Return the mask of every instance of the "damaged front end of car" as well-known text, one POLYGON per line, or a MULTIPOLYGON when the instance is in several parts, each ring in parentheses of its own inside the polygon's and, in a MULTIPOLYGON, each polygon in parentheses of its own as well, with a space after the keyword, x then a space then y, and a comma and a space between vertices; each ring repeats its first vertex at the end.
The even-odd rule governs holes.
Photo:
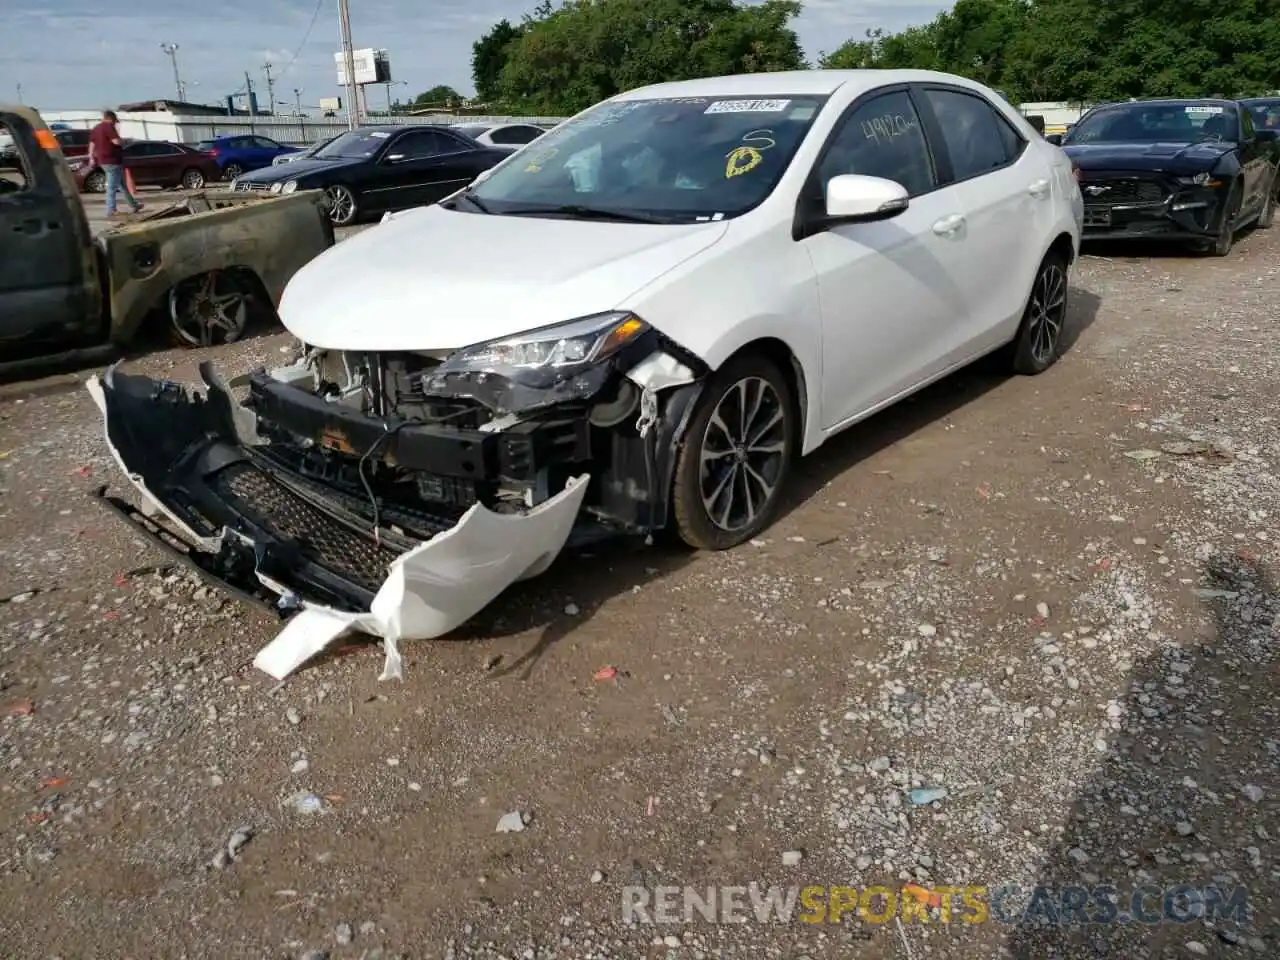
MULTIPOLYGON (((381 637, 388 657, 383 677, 400 675, 398 641, 443 636, 474 615, 513 582, 543 573, 563 548, 614 534, 647 534, 666 525, 675 452, 707 371, 702 362, 629 313, 613 312, 452 351, 359 352, 305 348, 295 364, 249 374, 243 402, 208 363, 201 365, 204 393, 112 369, 87 384, 104 416, 106 438, 118 463, 143 496, 144 530, 210 577, 247 595, 268 600, 293 619, 254 662, 279 679, 349 629, 381 637)), ((107 496, 105 502, 127 513, 124 502, 107 496)))

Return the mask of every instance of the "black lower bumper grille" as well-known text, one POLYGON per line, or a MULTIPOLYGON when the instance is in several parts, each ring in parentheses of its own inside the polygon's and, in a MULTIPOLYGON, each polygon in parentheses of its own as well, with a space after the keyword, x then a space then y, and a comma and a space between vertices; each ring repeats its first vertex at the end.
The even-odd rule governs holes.
POLYGON ((1090 204, 1107 205, 1142 203, 1159 203, 1164 201, 1168 194, 1164 186, 1157 182, 1125 179, 1101 179, 1088 181, 1083 184, 1083 191, 1086 202, 1090 204))
POLYGON ((218 495, 245 517, 281 539, 294 543, 306 558, 347 578, 367 590, 376 592, 388 575, 389 564, 398 556, 398 551, 375 542, 370 534, 358 532, 311 504, 268 474, 246 463, 236 463, 221 470, 214 476, 213 485, 218 495))

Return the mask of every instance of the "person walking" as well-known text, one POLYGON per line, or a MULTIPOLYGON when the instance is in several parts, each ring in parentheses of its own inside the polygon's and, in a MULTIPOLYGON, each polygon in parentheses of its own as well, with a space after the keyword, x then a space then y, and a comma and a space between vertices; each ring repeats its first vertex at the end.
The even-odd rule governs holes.
POLYGON ((132 195, 124 181, 123 144, 117 126, 117 116, 112 110, 103 111, 103 120, 90 131, 89 166, 101 166, 106 178, 106 210, 108 218, 116 215, 116 192, 122 192, 135 214, 142 211, 143 205, 132 195))

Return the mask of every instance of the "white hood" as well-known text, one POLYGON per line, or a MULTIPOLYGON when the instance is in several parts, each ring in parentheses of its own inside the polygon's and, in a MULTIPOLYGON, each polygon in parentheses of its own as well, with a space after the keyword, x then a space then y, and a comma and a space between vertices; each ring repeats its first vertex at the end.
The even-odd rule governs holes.
POLYGON ((718 241, 728 228, 725 222, 676 225, 657 225, 461 213, 434 206, 406 212, 335 246, 301 269, 286 287, 279 310, 284 327, 305 343, 322 348, 349 350, 448 350, 626 306, 628 296, 718 241))

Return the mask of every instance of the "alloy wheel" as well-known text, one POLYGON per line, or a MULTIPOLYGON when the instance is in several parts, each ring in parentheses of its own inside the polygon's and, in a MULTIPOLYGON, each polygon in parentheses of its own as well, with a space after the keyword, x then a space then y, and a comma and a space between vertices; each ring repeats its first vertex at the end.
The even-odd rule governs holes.
POLYGON ((769 381, 761 377, 750 376, 739 380, 726 390, 714 409, 702 438, 700 456, 699 490, 707 517, 719 529, 732 533, 749 527, 771 506, 780 485, 786 451, 786 413, 783 399, 769 381))
POLYGON ((205 183, 205 179, 203 175, 199 170, 192 169, 187 171, 183 174, 182 181, 183 187, 189 190, 198 190, 204 187, 205 183))
POLYGON ((86 177, 85 182, 85 187, 89 192, 98 193, 104 193, 106 189, 106 176, 104 171, 100 170, 95 170, 86 177))
POLYGON ((325 190, 325 201, 328 207, 331 221, 336 225, 346 225, 354 219, 356 210, 356 204, 354 196, 347 187, 340 185, 333 185, 325 190))
POLYGON ((1067 297, 1067 281, 1064 272, 1056 262, 1050 262, 1043 267, 1033 289, 1029 307, 1029 329, 1031 355, 1038 365, 1047 365, 1054 356, 1065 320, 1067 297))
POLYGON ((192 346, 207 346, 218 342, 229 343, 238 339, 246 327, 248 314, 248 299, 244 291, 223 273, 211 272, 184 281, 174 286, 170 292, 169 303, 172 327, 175 335, 180 341, 192 346))

